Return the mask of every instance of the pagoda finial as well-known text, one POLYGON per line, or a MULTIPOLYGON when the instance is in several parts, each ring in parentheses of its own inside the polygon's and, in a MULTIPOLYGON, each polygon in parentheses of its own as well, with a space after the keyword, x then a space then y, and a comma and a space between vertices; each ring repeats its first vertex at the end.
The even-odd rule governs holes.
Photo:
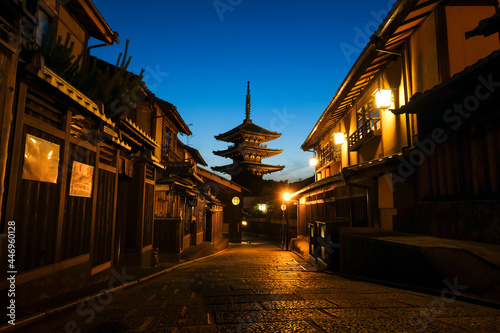
POLYGON ((250 98, 250 83, 248 80, 247 84, 247 88, 246 103, 246 109, 245 111, 246 115, 246 120, 250 120, 250 103, 251 105, 250 98))

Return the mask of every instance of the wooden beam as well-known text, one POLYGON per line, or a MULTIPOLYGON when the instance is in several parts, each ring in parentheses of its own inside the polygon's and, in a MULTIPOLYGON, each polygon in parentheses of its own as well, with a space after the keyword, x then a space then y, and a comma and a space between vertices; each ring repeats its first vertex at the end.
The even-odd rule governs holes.
MULTIPOLYGON (((92 209, 90 235, 90 242, 89 246, 90 252, 90 268, 92 269, 93 258, 94 254, 95 230, 97 205, 98 187, 99 183, 98 182, 99 169, 100 149, 100 143, 97 143, 96 148, 96 158, 94 168, 94 179, 93 188, 92 205, 92 209)), ((92 270, 89 272, 92 273, 92 270)))
POLYGON ((102 16, 96 11, 94 6, 92 4, 93 9, 89 4, 90 1, 84 0, 78 0, 79 3, 85 11, 86 13, 95 24, 98 29, 109 43, 113 42, 112 35, 113 37, 113 32, 107 24, 102 16))
POLYGON ((22 172, 22 162, 21 153, 22 149, 24 126, 25 107, 27 95, 27 84, 23 82, 19 84, 18 106, 16 112, 16 118, 11 164, 11 171, 9 184, 9 189, 7 197, 6 216, 6 221, 14 220, 14 213, 16 201, 19 173, 22 172))
POLYGON ((55 253, 55 261, 56 263, 60 261, 62 248, 62 238, 64 222, 64 217, 66 198, 66 192, 68 181, 69 156, 70 150, 71 124, 72 114, 69 109, 64 119, 64 124, 65 134, 64 143, 62 151, 63 152, 61 173, 60 197, 58 210, 57 232, 56 236, 55 253))
POLYGON ((116 158, 115 177, 114 196, 113 200, 112 231, 111 252, 111 264, 113 264, 115 260, 115 244, 117 244, 116 239, 116 222, 117 210, 118 190, 119 174, 118 167, 118 163, 120 156, 120 152, 117 148, 116 158))

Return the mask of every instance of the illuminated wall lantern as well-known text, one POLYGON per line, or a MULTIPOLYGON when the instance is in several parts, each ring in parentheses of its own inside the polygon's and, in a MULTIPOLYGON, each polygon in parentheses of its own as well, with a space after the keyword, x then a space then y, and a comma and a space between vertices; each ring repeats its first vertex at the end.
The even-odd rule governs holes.
POLYGON ((267 210, 267 205, 265 204, 258 204, 258 208, 261 212, 265 213, 267 210))
POLYGON ((336 132, 333 134, 334 140, 335 145, 342 145, 345 141, 345 136, 346 136, 344 132, 336 132))
POLYGON ((245 220, 243 220, 242 223, 243 226, 247 226, 247 221, 245 220))
POLYGON ((374 94, 375 98, 375 103, 378 109, 387 109, 391 106, 392 100, 392 91, 389 89, 377 89, 374 94))
POLYGON ((312 167, 316 167, 316 166, 318 163, 318 159, 316 157, 312 157, 309 161, 310 166, 312 167))
POLYGON ((240 201, 239 197, 236 197, 236 196, 232 198, 232 201, 233 205, 237 206, 240 202, 240 201))

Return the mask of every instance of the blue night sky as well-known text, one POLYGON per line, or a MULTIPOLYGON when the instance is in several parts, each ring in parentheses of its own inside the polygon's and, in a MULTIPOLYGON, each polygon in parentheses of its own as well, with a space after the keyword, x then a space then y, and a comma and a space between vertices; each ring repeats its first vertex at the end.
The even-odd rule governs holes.
POLYGON ((225 132, 242 123, 245 116, 246 81, 251 81, 251 117, 254 123, 267 129, 282 133, 281 138, 267 143, 269 148, 285 149, 281 155, 264 159, 262 163, 286 165, 283 171, 267 175, 266 179, 294 181, 312 176, 314 171, 307 163, 313 153, 301 151, 300 147, 337 90, 342 81, 368 41, 369 37, 376 29, 396 0, 358 1, 324 0, 153 0, 93 0, 96 6, 112 29, 118 32, 121 44, 93 49, 91 54, 114 64, 120 52, 124 52, 125 40, 130 39, 129 54, 133 57, 128 69, 137 74, 145 68, 145 83, 158 97, 174 104, 193 132, 193 136, 179 136, 180 140, 199 150, 209 166, 230 164, 230 160, 213 155, 211 151, 227 149, 227 143, 215 141, 214 135, 225 132))

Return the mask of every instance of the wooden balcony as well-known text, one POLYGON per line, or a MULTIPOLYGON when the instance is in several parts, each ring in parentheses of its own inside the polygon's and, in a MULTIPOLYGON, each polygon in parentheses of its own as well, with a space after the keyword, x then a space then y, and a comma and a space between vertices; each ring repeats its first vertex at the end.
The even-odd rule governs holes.
POLYGON ((376 137, 380 137, 382 134, 381 125, 380 121, 375 122, 371 121, 366 122, 353 133, 349 138, 349 150, 354 151, 359 150, 361 146, 365 144, 370 141, 376 137))
POLYGON ((165 146, 165 144, 162 148, 162 162, 181 162, 185 159, 184 158, 180 156, 172 146, 165 146))

